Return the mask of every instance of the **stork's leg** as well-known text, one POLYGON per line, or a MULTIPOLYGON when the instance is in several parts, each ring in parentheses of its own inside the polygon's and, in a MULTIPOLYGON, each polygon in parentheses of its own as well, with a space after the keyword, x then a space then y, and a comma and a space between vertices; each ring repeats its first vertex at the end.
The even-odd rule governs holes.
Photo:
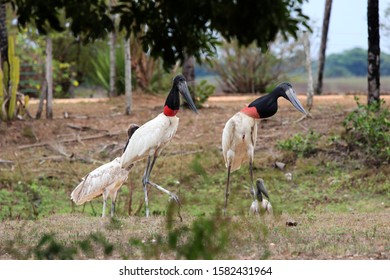
POLYGON ((224 216, 226 215, 227 203, 229 195, 229 191, 230 177, 231 165, 229 162, 228 167, 227 182, 225 192, 225 199, 224 208, 223 212, 224 216))
POLYGON ((106 203, 108 195, 109 194, 105 192, 107 191, 103 191, 103 195, 102 193, 103 198, 103 202, 102 217, 104 218, 106 214, 106 203))
POLYGON ((116 192, 112 195, 111 200, 111 211, 110 215, 111 213, 111 219, 114 215, 115 209, 115 205, 117 194, 117 192, 116 192))
MULTIPOLYGON (((179 216, 182 221, 182 218, 180 214, 180 203, 179 199, 177 195, 171 192, 159 185, 151 181, 150 180, 150 175, 154 165, 157 158, 157 155, 155 154, 152 161, 151 162, 145 177, 144 179, 146 184, 148 184, 165 193, 169 195, 171 199, 173 199, 179 206, 179 216)), ((149 158, 148 161, 149 163, 149 158)))
POLYGON ((103 219, 105 217, 106 205, 106 201, 107 200, 103 199, 103 204, 102 215, 103 219))
MULTIPOLYGON (((257 199, 256 195, 257 191, 256 193, 253 177, 253 159, 250 159, 250 164, 249 162, 250 168, 250 173, 251 185, 254 198, 255 201, 257 199)), ((261 194, 260 195, 261 197, 261 194)))
POLYGON ((110 211, 111 209, 110 213, 111 219, 114 215, 115 209, 115 201, 112 201, 111 203, 111 207, 110 211))
POLYGON ((148 176, 150 175, 150 171, 149 171, 151 160, 151 156, 149 156, 148 159, 147 164, 142 180, 144 192, 145 202, 146 213, 146 217, 149 217, 148 197, 148 192, 147 188, 148 180, 148 176))
POLYGON ((165 192, 167 194, 178 203, 179 203, 179 200, 177 196, 173 193, 160 186, 155 183, 150 181, 150 175, 154 165, 157 158, 157 154, 156 156, 155 154, 149 168, 146 179, 146 183, 149 184, 154 187, 160 190, 161 191, 165 192))

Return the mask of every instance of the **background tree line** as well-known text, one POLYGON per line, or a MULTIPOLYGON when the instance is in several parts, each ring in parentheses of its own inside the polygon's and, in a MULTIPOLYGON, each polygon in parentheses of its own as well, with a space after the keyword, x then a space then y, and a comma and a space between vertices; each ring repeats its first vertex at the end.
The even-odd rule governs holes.
MULTIPOLYGON (((326 59, 325 72, 325 77, 340 77, 357 76, 362 77, 367 75, 367 50, 360 48, 353 48, 339 53, 327 55, 326 59)), ((380 57, 381 71, 381 75, 386 76, 390 75, 390 54, 388 54, 381 52, 380 57)))

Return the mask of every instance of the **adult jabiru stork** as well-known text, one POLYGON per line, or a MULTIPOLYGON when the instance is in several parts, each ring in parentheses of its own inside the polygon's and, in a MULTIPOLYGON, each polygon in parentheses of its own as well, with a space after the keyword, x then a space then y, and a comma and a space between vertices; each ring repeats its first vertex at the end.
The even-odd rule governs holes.
POLYGON ((186 81, 183 75, 179 75, 174 78, 172 87, 166 99, 163 112, 153 119, 147 122, 138 129, 130 140, 121 158, 121 167, 126 168, 135 162, 147 157, 147 165, 142 180, 144 192, 146 212, 146 216, 149 217, 148 194, 147 185, 150 185, 166 193, 180 205, 179 198, 175 194, 156 184, 150 181, 150 175, 157 158, 163 149, 173 138, 177 130, 179 122, 179 118, 175 116, 178 112, 180 107, 180 95, 184 98, 192 110, 197 113, 196 107, 190 95, 186 81))
MULTIPOLYGON (((71 198, 78 206, 101 195, 103 196, 103 202, 102 217, 105 217, 106 209, 106 202, 109 196, 111 199, 111 217, 113 217, 115 209, 115 203, 118 191, 123 184, 127 179, 132 165, 127 168, 121 168, 120 157, 117 157, 112 161, 97 168, 85 176, 82 181, 71 193, 71 198)), ((135 124, 131 124, 128 130, 128 139, 127 143, 139 126, 135 124)))
POLYGON ((257 136, 257 123, 259 119, 267 118, 272 116, 278 111, 278 98, 282 97, 290 101, 295 108, 304 114, 307 114, 297 97, 295 92, 290 83, 281 83, 270 93, 255 100, 228 120, 223 130, 222 137, 222 147, 225 164, 227 168, 227 181, 225 195, 224 214, 226 214, 227 203, 229 194, 230 173, 240 168, 242 163, 249 161, 250 176, 253 198, 262 200, 262 194, 269 198, 265 188, 261 188, 258 196, 254 187, 253 180, 253 164, 254 152, 257 136))

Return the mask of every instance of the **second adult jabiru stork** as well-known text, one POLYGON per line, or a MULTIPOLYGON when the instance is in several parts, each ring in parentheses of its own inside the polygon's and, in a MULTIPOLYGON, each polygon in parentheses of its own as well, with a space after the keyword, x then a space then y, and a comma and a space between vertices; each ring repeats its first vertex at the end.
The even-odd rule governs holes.
POLYGON ((179 118, 175 116, 178 112, 180 107, 180 95, 183 96, 190 108, 196 113, 198 113, 196 107, 190 95, 186 81, 183 75, 179 75, 174 78, 172 87, 167 97, 163 111, 158 116, 142 125, 133 135, 129 141, 125 150, 121 158, 121 164, 122 168, 126 168, 135 162, 147 157, 147 165, 142 180, 145 198, 146 216, 149 216, 148 199, 148 193, 147 186, 148 184, 166 193, 179 204, 179 198, 173 193, 150 181, 150 175, 156 160, 162 150, 173 138, 177 130, 179 122, 179 118))
MULTIPOLYGON (((257 123, 259 119, 267 118, 272 116, 278 111, 278 98, 282 97, 290 101, 295 108, 304 114, 307 114, 305 110, 298 99, 296 94, 290 83, 281 83, 270 93, 255 100, 227 121, 222 134, 222 146, 223 154, 228 173, 225 194, 224 214, 226 214, 227 203, 229 194, 230 173, 239 169, 242 163, 249 161, 250 175, 252 190, 255 199, 262 200, 262 194, 256 192, 253 182, 253 164, 254 152, 257 136, 257 123)), ((262 192, 268 199, 268 194, 264 188, 262 192)))

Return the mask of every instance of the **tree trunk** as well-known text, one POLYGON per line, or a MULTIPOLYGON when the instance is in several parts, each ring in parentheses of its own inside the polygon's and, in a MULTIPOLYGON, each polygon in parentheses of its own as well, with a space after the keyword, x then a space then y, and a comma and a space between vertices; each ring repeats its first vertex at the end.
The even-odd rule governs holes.
POLYGON ((0 4, 0 56, 1 54, 0 59, 1 62, 0 67, 3 68, 3 62, 7 62, 8 64, 8 38, 7 34, 6 15, 6 4, 0 4))
POLYGON ((126 103, 125 114, 130 116, 132 104, 132 96, 131 75, 131 62, 130 41, 130 37, 127 39, 125 39, 124 50, 125 48, 125 93, 126 103))
POLYGON ((116 46, 115 48, 116 42, 116 35, 114 31, 110 33, 110 75, 109 86, 110 86, 108 95, 110 96, 108 97, 112 97, 116 95, 115 83, 116 81, 116 46))
POLYGON ((323 75, 325 63, 325 57, 327 41, 327 38, 329 26, 330 16, 331 14, 332 0, 326 0, 325 7, 323 22, 322 30, 321 43, 319 55, 318 77, 317 81, 316 94, 320 94, 322 93, 323 81, 323 75))
MULTIPOLYGON (((108 97, 112 97, 116 95, 116 42, 115 21, 115 15, 111 15, 111 19, 114 25, 114 30, 110 33, 109 37, 110 47, 110 63, 109 82, 109 86, 108 97)), ((114 4, 115 0, 110 0, 109 3, 109 8, 111 9, 114 4)))
POLYGON ((46 99, 47 97, 46 104, 46 118, 48 119, 52 119, 53 117, 52 104, 53 95, 53 91, 52 60, 52 40, 48 35, 46 38, 46 74, 47 90, 47 94, 46 99))
POLYGON ((310 45, 309 36, 308 32, 304 32, 303 41, 304 45, 306 66, 307 80, 307 106, 309 111, 311 110, 313 103, 313 80, 312 75, 311 58, 310 45))
POLYGON ((368 104, 372 104, 374 101, 379 103, 380 95, 380 46, 379 23, 379 9, 378 0, 368 0, 367 11, 368 35, 368 73, 367 77, 368 81, 368 104))
POLYGON ((186 53, 184 57, 183 68, 183 74, 187 82, 188 87, 192 98, 196 105, 195 81, 195 60, 194 56, 188 56, 186 53))
POLYGON ((42 114, 44 102, 47 98, 47 81, 45 80, 42 85, 40 99, 38 109, 35 117, 36 119, 40 119, 42 114))

